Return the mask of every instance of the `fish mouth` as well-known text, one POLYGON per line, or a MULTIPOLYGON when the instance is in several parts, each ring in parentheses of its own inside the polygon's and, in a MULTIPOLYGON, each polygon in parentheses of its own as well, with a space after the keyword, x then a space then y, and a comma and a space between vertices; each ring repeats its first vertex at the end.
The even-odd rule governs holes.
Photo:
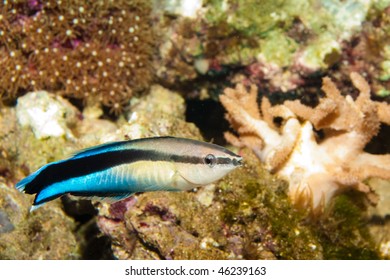
POLYGON ((233 165, 239 167, 237 166, 242 166, 243 162, 243 158, 241 157, 237 158, 234 158, 232 162, 233 162, 233 165))

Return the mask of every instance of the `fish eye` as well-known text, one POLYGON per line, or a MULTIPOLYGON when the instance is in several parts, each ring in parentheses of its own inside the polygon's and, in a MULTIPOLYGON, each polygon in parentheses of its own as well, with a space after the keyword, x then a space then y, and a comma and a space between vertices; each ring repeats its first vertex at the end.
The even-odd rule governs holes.
POLYGON ((217 159, 216 161, 216 157, 212 154, 208 154, 204 159, 205 165, 206 163, 209 167, 213 167, 216 163, 217 159))

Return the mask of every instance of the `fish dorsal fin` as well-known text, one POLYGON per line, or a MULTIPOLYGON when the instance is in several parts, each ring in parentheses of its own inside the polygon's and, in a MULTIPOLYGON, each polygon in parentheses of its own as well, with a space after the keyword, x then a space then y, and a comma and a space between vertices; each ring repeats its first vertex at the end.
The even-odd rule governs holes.
POLYGON ((80 158, 94 155, 106 152, 111 152, 123 150, 127 149, 131 149, 131 147, 135 145, 135 146, 139 143, 152 140, 165 139, 172 139, 175 137, 168 136, 165 136, 161 137, 142 138, 138 139, 128 140, 114 142, 110 142, 99 145, 84 149, 73 154, 73 158, 80 158))
POLYGON ((112 142, 106 143, 96 146, 84 149, 75 153, 72 157, 75 158, 80 158, 94 155, 106 152, 122 150, 126 148, 126 144, 130 141, 120 141, 118 142, 112 142))

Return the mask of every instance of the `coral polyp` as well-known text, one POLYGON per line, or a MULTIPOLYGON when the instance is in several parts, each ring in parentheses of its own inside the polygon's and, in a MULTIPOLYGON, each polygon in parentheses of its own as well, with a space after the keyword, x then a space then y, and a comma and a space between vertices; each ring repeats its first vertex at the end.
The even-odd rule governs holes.
POLYGON ((152 79, 151 62, 154 43, 154 33, 150 23, 150 16, 151 8, 147 2, 139 1, 81 1, 77 0, 61 1, 5 1, 0 6, 0 61, 3 68, 3 73, 0 78, 0 100, 12 99, 27 91, 44 89, 49 91, 58 92, 62 95, 87 100, 95 98, 99 102, 115 111, 120 111, 124 104, 133 94, 147 89, 152 79))

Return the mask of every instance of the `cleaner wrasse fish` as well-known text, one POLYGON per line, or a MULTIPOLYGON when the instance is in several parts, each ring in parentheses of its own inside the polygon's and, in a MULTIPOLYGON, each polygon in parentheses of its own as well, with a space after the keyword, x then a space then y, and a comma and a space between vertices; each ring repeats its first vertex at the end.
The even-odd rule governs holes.
POLYGON ((184 138, 166 137, 156 137, 109 143, 89 148, 78 153, 67 159, 50 163, 42 167, 17 183, 16 187, 19 191, 29 194, 36 194, 31 211, 41 206, 45 203, 66 194, 95 198, 112 202, 126 198, 137 192, 158 191, 174 191, 189 190, 193 188, 211 183, 221 178, 242 164, 242 157, 218 145, 184 138))

